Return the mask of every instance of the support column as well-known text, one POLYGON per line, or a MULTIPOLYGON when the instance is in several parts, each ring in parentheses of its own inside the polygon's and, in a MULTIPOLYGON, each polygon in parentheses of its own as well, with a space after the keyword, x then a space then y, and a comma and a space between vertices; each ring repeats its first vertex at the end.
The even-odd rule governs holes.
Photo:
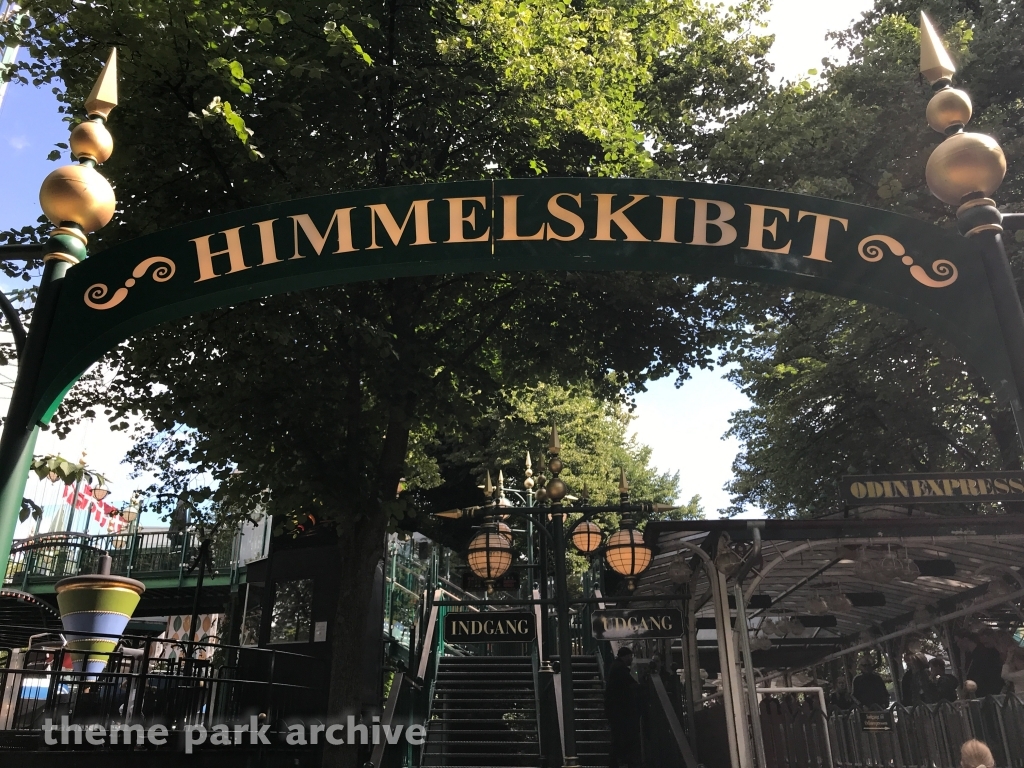
POLYGON ((687 601, 687 622, 685 642, 686 664, 686 678, 685 687, 687 695, 687 722, 691 746, 695 754, 698 754, 695 717, 697 709, 702 703, 702 688, 700 674, 699 652, 697 642, 696 615, 696 599, 691 588, 687 601))
POLYGON ((752 736, 757 757, 757 763, 760 768, 767 768, 767 762, 759 714, 757 687, 754 675, 742 585, 737 581, 733 587, 733 592, 736 603, 737 618, 736 623, 736 632, 739 637, 747 696, 748 711, 752 736))
POLYGON ((565 562, 564 515, 561 507, 555 507, 552 525, 555 553, 555 587, 557 595, 558 625, 558 642, 560 666, 559 674, 563 717, 563 742, 564 754, 563 767, 572 768, 579 765, 576 752, 574 691, 573 687, 572 656, 569 606, 566 581, 565 562))
MULTIPOLYGON (((0 573, 5 575, 10 555, 10 548, 18 521, 25 489, 39 431, 38 425, 31 432, 21 451, 11 475, 0 491, 0 573)), ((26 558, 26 569, 30 562, 26 558)), ((0 576, 0 585, 4 577, 0 576)))
POLYGON ((18 371, 6 420, 0 440, 0 566, 5 570, 9 559, 11 542, 18 517, 38 432, 38 425, 32 423, 32 413, 41 364, 49 341, 50 333, 64 276, 70 265, 67 261, 52 259, 45 263, 31 324, 24 348, 18 362, 18 371))
POLYGON ((735 647, 733 637, 733 630, 728 602, 728 589, 725 576, 713 566, 709 566, 709 576, 712 587, 712 595, 715 611, 716 628, 727 729, 730 746, 730 761, 733 768, 752 768, 751 754, 743 700, 739 686, 735 647))

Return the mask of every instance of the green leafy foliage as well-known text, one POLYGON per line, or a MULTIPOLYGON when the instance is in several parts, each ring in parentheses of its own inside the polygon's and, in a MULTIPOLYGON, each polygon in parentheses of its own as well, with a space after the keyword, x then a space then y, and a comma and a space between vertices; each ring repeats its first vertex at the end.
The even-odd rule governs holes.
MULTIPOLYGON (((849 472, 902 472, 1012 468, 1020 466, 1020 450, 1007 406, 996 401, 989 385, 928 331, 883 309, 819 295, 715 284, 720 301, 734 303, 736 326, 746 330, 731 343, 724 360, 738 364, 731 377, 751 399, 754 406, 735 415, 731 432, 745 444, 734 465, 733 512, 754 505, 775 516, 822 514, 838 508, 836 480, 849 472)), ((835 39, 850 52, 849 64, 824 64, 821 88, 798 83, 784 86, 725 127, 708 157, 723 179, 735 183, 806 193, 888 209, 953 230, 952 210, 931 196, 925 184, 925 163, 943 137, 929 129, 923 115, 932 90, 918 75, 918 12, 923 8, 946 34, 946 43, 960 67, 955 83, 970 93, 976 114, 969 129, 994 134, 1005 149, 1010 171, 996 198, 1005 210, 1023 210, 1024 168, 1020 162, 1024 138, 1024 78, 1012 55, 1024 30, 1024 19, 1015 4, 1003 2, 955 3, 878 2, 875 9, 835 39)), ((1019 242, 1007 237, 1019 289, 1024 266, 1019 242)))
POLYGON ((35 473, 40 480, 48 478, 54 482, 60 481, 67 485, 73 485, 81 482, 85 482, 99 486, 106 486, 107 478, 88 467, 84 461, 76 462, 66 459, 59 455, 52 454, 43 456, 34 457, 29 470, 35 473))
POLYGON ((37 521, 41 520, 43 515, 43 509, 33 500, 23 497, 19 514, 19 522, 24 522, 30 518, 37 521))
MULTIPOLYGON (((763 3, 746 1, 731 8, 664 0, 524 0, 435 0, 426 3, 285 1, 273 7, 241 0, 143 0, 130 6, 25 1, 34 26, 2 31, 30 49, 15 78, 65 83, 64 109, 81 104, 110 45, 118 45, 122 101, 108 124, 118 147, 103 171, 118 189, 117 221, 90 238, 94 254, 105 245, 215 213, 333 191, 423 182, 522 176, 661 173, 645 144, 655 134, 682 154, 707 145, 709 137, 765 86, 764 40, 746 31, 763 3)), ((711 350, 723 341, 719 311, 690 280, 652 274, 527 273, 409 278, 275 296, 174 323, 128 341, 107 358, 121 371, 109 388, 89 381, 74 391, 54 424, 59 431, 87 408, 106 409, 114 426, 143 415, 155 430, 139 436, 134 458, 160 472, 165 492, 199 509, 248 511, 262 506, 282 520, 328 520, 337 527, 340 582, 330 713, 359 709, 359 655, 373 574, 389 522, 413 510, 411 492, 395 498, 401 477, 425 487, 445 476, 443 445, 484 454, 471 425, 512 409, 537 382, 583 387, 600 400, 627 398, 647 381, 710 364, 711 350)), ((669 493, 673 481, 652 473, 644 480, 644 451, 626 442, 601 459, 631 463, 652 494, 669 493)), ((327 761, 355 765, 355 749, 328 752, 327 761)), ((575 468, 605 486, 608 467, 575 468)), ((544 415, 536 412, 530 428, 538 431, 544 415)))

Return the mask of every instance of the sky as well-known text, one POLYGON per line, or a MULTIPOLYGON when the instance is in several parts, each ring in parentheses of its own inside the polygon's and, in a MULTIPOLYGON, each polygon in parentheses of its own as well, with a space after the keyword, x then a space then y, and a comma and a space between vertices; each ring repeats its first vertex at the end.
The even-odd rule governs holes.
MULTIPOLYGON (((740 445, 735 440, 724 438, 732 413, 750 404, 746 397, 716 371, 695 371, 682 388, 676 389, 671 378, 657 382, 638 398, 633 427, 639 441, 653 448, 652 462, 660 471, 680 472, 680 503, 699 494, 709 517, 730 504, 724 486, 732 476, 731 467, 740 445)), ((0 230, 32 224, 40 214, 37 192, 41 180, 55 167, 68 161, 67 154, 56 164, 45 159, 56 143, 67 142, 68 132, 50 87, 38 88, 14 84, 9 87, 0 108, 0 159, 4 173, 4 184, 0 186, 0 230)), ((820 68, 822 57, 838 55, 825 38, 828 31, 843 29, 873 4, 870 0, 775 0, 767 18, 767 31, 777 37, 769 58, 776 68, 774 78, 794 80, 807 75, 808 70, 820 68)), ((110 478, 111 492, 108 501, 119 506, 129 499, 134 489, 148 485, 149 479, 129 479, 129 467, 120 463, 131 444, 125 433, 111 433, 101 421, 81 423, 63 443, 45 433, 37 446, 37 454, 56 453, 75 460, 87 449, 87 461, 110 478)), ((0 369, 0 409, 5 410, 12 369, 0 369)))

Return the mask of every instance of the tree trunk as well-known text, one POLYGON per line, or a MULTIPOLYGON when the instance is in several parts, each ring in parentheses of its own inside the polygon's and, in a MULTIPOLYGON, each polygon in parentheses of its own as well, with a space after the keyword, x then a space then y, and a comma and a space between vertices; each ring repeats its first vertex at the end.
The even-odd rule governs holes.
MULTIPOLYGON (((388 516, 380 509, 376 514, 365 517, 353 525, 339 527, 339 539, 337 545, 339 581, 333 626, 332 657, 328 706, 328 721, 343 723, 350 714, 359 721, 361 706, 375 702, 363 702, 366 660, 364 654, 372 649, 365 648, 367 622, 375 613, 377 607, 370 604, 376 567, 382 556, 388 516)), ((359 768, 359 745, 325 746, 323 768, 359 768)))
MULTIPOLYGON (((382 632, 383 622, 379 607, 371 604, 376 566, 382 559, 390 514, 388 502, 395 499, 408 447, 409 427, 399 409, 395 409, 384 440, 377 470, 377 498, 366 500, 337 523, 338 540, 337 545, 339 580, 332 634, 332 658, 328 704, 328 721, 342 723, 351 715, 358 720, 362 706, 381 703, 363 701, 363 683, 366 678, 366 652, 376 650, 365 648, 367 622, 377 620, 377 632, 382 632)), ((323 768, 360 768, 360 746, 346 744, 337 746, 327 745, 324 751, 323 768)))

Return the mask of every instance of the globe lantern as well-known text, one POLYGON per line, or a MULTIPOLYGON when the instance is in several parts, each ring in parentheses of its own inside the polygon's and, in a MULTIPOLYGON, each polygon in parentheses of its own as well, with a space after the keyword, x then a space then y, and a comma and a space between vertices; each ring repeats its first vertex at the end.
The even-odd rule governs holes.
POLYGON ((666 577, 674 584, 681 585, 688 582, 692 577, 692 570, 688 563, 681 557, 677 557, 666 569, 666 577))
POLYGON ((633 590, 635 586, 635 578, 647 568, 651 560, 652 552, 650 548, 646 546, 641 533, 634 528, 631 521, 623 520, 624 527, 610 536, 605 549, 605 557, 608 564, 615 572, 627 578, 628 589, 633 590))
POLYGON ((714 560, 714 564, 717 570, 724 574, 726 578, 730 578, 738 572, 743 563, 742 558, 728 546, 723 544, 720 548, 714 560))
POLYGON ((483 529, 470 543, 467 554, 468 564, 473 573, 485 581, 488 593, 492 593, 494 589, 494 581, 499 578, 509 569, 512 559, 511 545, 509 539, 504 533, 500 532, 494 523, 484 525, 483 529))
POLYGON ((513 533, 511 527, 507 523, 499 521, 496 525, 498 533, 506 538, 511 546, 513 539, 513 533))
POLYGON ((589 521, 582 521, 575 526, 570 536, 571 540, 574 546, 581 552, 585 554, 590 554, 596 551, 600 546, 602 542, 602 532, 599 526, 593 522, 589 521))

